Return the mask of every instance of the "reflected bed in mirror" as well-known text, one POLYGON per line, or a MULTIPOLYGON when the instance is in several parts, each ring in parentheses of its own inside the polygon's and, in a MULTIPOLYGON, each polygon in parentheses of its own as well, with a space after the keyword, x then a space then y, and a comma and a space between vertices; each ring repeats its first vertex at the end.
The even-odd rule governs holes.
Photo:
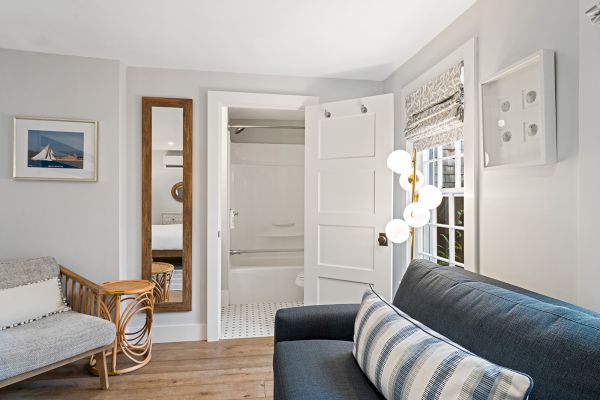
POLYGON ((154 98, 142 97, 142 273, 143 279, 153 280, 155 284, 155 311, 191 311, 191 211, 192 207, 191 190, 187 190, 191 182, 192 170, 191 148, 192 122, 192 100, 188 99, 154 98))

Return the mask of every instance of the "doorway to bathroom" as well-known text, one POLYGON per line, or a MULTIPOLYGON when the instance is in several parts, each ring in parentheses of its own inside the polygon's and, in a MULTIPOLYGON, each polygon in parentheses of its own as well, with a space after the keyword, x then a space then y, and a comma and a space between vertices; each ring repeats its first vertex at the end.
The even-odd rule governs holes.
POLYGON ((228 111, 228 193, 227 220, 224 225, 221 270, 222 301, 221 308, 221 339, 248 337, 272 336, 275 312, 281 308, 303 305, 304 225, 304 110, 288 110, 257 108, 239 108, 231 107, 228 111))
POLYGON ((387 222, 392 219, 392 201, 393 175, 386 165, 386 159, 394 147, 394 103, 392 94, 372 96, 318 104, 316 97, 302 96, 227 92, 208 92, 207 183, 207 340, 213 341, 225 338, 269 335, 273 334, 273 319, 277 308, 306 304, 359 303, 366 286, 373 285, 384 298, 392 299, 392 250, 383 233, 387 222), (304 286, 302 291, 302 271, 304 275, 304 286))
POLYGON ((273 335, 274 315, 279 308, 303 305, 302 275, 304 259, 304 113, 306 106, 318 103, 316 97, 306 96, 229 92, 209 92, 208 96, 207 179, 208 195, 207 204, 207 337, 209 341, 222 339, 273 335))

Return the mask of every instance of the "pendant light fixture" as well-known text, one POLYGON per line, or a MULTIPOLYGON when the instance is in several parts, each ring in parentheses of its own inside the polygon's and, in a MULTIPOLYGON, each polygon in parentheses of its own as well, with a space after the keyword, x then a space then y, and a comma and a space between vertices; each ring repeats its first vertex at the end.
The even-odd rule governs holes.
POLYGON ((412 155, 404 150, 396 150, 387 157, 387 166, 394 172, 400 174, 399 182, 401 187, 410 194, 412 202, 406 206, 403 215, 403 219, 394 219, 387 223, 385 228, 385 232, 390 241, 394 243, 401 243, 406 242, 410 237, 411 243, 411 260, 414 256, 414 244, 415 228, 420 228, 426 225, 432 216, 430 210, 437 208, 441 203, 443 199, 443 195, 440 189, 432 185, 424 185, 424 175, 416 169, 416 150, 413 150, 412 155))

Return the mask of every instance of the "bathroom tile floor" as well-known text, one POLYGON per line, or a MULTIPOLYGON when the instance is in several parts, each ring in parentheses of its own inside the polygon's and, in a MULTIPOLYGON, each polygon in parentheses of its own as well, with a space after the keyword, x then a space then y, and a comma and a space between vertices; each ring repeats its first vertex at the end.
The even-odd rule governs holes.
POLYGON ((300 301, 296 302, 280 302, 268 303, 246 304, 232 304, 222 307, 221 316, 221 338, 226 339, 256 337, 273 336, 274 332, 274 322, 275 314, 278 309, 293 307, 302 306, 303 302, 300 301))

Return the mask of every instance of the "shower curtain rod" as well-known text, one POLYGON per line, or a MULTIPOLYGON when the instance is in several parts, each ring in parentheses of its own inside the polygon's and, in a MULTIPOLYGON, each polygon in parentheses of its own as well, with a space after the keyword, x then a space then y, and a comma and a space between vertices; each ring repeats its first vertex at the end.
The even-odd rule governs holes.
POLYGON ((268 128, 287 129, 305 129, 305 127, 303 126, 291 125, 247 125, 235 124, 231 124, 227 126, 230 128, 239 128, 237 129, 246 128, 268 128))
POLYGON ((301 252, 305 250, 302 248, 295 248, 293 249, 251 249, 247 250, 239 249, 235 249, 229 250, 229 254, 232 255, 237 255, 247 253, 280 253, 297 252, 301 252))
POLYGON ((250 125, 234 124, 230 124, 229 123, 228 128, 233 128, 235 129, 234 133, 235 135, 239 134, 248 128, 269 128, 269 129, 273 128, 278 129, 305 129, 305 127, 304 126, 284 125, 250 125))

